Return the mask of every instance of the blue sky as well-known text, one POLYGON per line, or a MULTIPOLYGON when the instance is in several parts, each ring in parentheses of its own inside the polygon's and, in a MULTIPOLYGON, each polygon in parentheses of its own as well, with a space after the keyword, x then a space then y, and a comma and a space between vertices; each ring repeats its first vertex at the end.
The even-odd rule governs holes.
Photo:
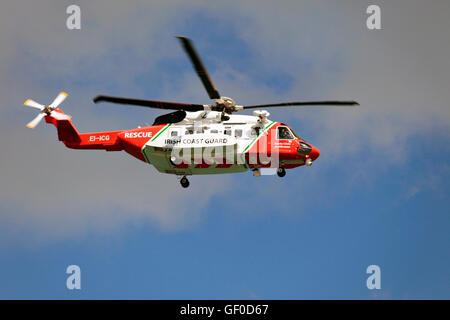
POLYGON ((129 5, 111 2, 79 2, 83 17, 82 31, 65 31, 65 5, 50 6, 50 2, 34 7, 11 1, 4 4, 0 40, 8 49, 1 53, 0 158, 0 298, 37 299, 41 298, 208 299, 435 299, 450 298, 449 212, 449 92, 442 83, 448 83, 448 40, 445 2, 437 2, 432 10, 417 2, 382 3, 383 31, 365 30, 365 3, 344 2, 340 7, 325 1, 308 4, 287 1, 275 6, 265 1, 254 11, 254 4, 166 3, 134 1, 129 5), (57 141, 54 128, 42 125, 32 131, 24 127, 34 114, 20 105, 29 97, 45 104, 63 89, 71 94, 61 107, 81 131, 124 129, 151 122, 158 111, 104 105, 94 106, 89 99, 100 93, 207 104, 207 96, 174 36, 182 34, 193 39, 220 92, 244 104, 331 98, 360 100, 360 110, 317 109, 271 110, 271 119, 291 124, 294 130, 321 150, 321 156, 312 167, 291 170, 283 180, 275 176, 253 177, 250 172, 224 176, 191 177, 191 188, 183 190, 174 177, 161 174, 125 154, 69 150, 57 141), (73 263, 82 267, 82 290, 67 291, 65 268, 73 263), (372 264, 381 266, 381 290, 366 289, 366 268, 372 264))

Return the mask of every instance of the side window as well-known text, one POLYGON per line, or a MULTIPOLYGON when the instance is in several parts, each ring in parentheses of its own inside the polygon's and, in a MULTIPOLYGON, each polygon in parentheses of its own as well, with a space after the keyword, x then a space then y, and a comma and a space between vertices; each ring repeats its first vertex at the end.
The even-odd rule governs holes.
POLYGON ((253 138, 259 136, 260 132, 261 132, 261 128, 259 126, 255 126, 251 128, 248 132, 248 136, 251 138, 253 138))
POLYGON ((175 130, 171 131, 171 137, 172 137, 178 136, 178 130, 175 130))
POLYGON ((231 129, 225 129, 224 132, 225 135, 230 135, 231 137, 231 129))
POLYGON ((218 130, 217 129, 214 129, 210 130, 210 133, 215 134, 219 133, 218 132, 218 130))
POLYGON ((256 132, 255 128, 252 128, 247 131, 247 135, 249 138, 253 138, 257 136, 257 132, 256 132))
POLYGON ((191 134, 193 134, 194 130, 192 128, 188 128, 190 129, 187 129, 185 133, 186 135, 191 134))
POLYGON ((277 132, 277 139, 281 140, 294 139, 293 135, 292 134, 288 128, 283 126, 279 126, 277 132))
POLYGON ((242 129, 235 129, 235 137, 242 137, 242 129))

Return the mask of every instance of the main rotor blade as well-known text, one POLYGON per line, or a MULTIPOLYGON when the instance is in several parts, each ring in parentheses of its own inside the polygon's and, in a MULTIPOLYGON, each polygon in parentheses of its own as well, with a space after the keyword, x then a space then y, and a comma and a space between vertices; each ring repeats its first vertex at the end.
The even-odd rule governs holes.
POLYGON ((49 106, 51 108, 56 108, 64 101, 68 94, 64 92, 60 92, 58 96, 55 99, 49 106))
POLYGON ((214 85, 195 48, 191 40, 185 37, 178 36, 177 38, 180 40, 183 47, 190 59, 197 74, 200 78, 211 100, 212 99, 219 99, 220 95, 218 91, 214 85))
POLYGON ((40 121, 44 118, 45 114, 46 113, 39 113, 35 118, 26 125, 29 128, 35 128, 37 124, 39 124, 40 121))
POLYGON ((189 111, 194 112, 192 111, 197 111, 204 110, 204 106, 197 104, 188 104, 169 102, 150 100, 137 99, 111 96, 99 95, 93 99, 93 103, 104 102, 108 102, 120 104, 131 105, 161 109, 180 110, 189 111))
POLYGON ((274 104, 255 105, 247 106, 242 107, 245 109, 260 108, 275 107, 296 106, 310 106, 317 105, 338 106, 358 106, 359 104, 358 102, 354 101, 307 101, 303 102, 289 102, 274 104))

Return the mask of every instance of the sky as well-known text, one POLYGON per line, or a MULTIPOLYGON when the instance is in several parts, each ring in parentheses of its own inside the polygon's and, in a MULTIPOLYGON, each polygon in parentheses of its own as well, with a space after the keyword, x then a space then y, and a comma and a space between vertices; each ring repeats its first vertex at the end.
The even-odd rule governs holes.
POLYGON ((0 3, 0 295, 1 299, 450 299, 449 137, 450 127, 450 38, 449 1, 276 1, 75 1, 6 1, 0 3), (320 149, 321 157, 311 166, 289 170, 283 179, 276 176, 253 177, 250 172, 228 175, 192 176, 189 189, 182 189, 174 176, 159 174, 154 168, 124 153, 67 149, 57 139, 55 128, 42 122, 34 131, 24 127, 36 114, 22 103, 29 98, 47 105, 61 90, 70 94, 61 106, 81 132, 128 129, 151 122, 161 112, 143 108, 91 103, 94 96, 103 94, 179 102, 207 104, 209 99, 175 35, 191 37, 221 94, 232 97, 240 105, 315 99, 357 100, 362 105, 355 109, 326 107, 270 109, 270 119, 289 124, 300 136, 320 149), (66 8, 73 3, 81 7, 81 30, 66 29, 66 8), (66 289, 66 267, 75 264, 81 268, 81 290, 66 289), (373 3, 381 7, 381 30, 368 30, 366 8, 373 3), (381 270, 381 289, 368 290, 366 268, 377 264, 381 270))

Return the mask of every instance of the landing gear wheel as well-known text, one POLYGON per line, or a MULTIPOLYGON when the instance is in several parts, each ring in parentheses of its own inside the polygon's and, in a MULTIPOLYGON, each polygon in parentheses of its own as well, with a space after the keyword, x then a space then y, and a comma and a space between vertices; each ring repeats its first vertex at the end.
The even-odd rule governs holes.
POLYGON ((284 168, 282 167, 281 167, 277 169, 277 175, 280 177, 284 177, 286 174, 286 172, 284 168))
POLYGON ((189 185, 189 180, 185 177, 187 176, 183 176, 181 180, 180 179, 180 183, 183 188, 187 188, 189 185))

